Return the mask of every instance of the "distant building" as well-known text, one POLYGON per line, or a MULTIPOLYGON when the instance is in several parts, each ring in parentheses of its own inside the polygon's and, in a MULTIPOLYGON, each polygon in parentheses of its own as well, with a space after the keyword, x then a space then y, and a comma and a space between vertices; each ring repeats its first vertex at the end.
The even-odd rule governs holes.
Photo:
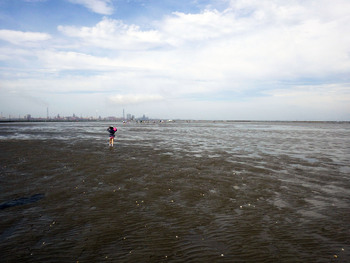
POLYGON ((118 119, 118 118, 113 116, 110 116, 105 118, 107 121, 117 121, 118 119))
POLYGON ((134 120, 135 118, 135 116, 130 114, 127 114, 127 120, 134 120))

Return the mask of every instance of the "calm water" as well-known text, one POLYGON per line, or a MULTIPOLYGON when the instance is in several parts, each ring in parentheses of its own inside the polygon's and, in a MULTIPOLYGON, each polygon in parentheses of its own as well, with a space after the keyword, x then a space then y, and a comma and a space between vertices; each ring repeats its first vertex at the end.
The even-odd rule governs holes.
POLYGON ((108 123, 0 123, 0 242, 1 262, 289 262, 350 262, 350 123, 282 123, 254 122, 244 123, 182 122, 159 124, 118 124, 117 141, 114 148, 108 147, 108 123))

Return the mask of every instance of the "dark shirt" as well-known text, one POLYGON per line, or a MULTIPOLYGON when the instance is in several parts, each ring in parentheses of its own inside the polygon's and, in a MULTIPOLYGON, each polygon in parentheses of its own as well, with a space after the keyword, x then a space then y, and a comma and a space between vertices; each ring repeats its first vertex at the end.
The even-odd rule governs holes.
POLYGON ((109 133, 110 137, 115 137, 115 132, 118 131, 113 129, 115 128, 108 128, 107 130, 109 133))

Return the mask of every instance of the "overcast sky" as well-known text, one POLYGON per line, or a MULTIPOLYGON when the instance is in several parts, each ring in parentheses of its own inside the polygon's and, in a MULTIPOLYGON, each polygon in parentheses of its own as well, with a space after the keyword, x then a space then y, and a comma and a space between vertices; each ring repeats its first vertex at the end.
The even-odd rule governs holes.
POLYGON ((138 117, 144 114, 152 118, 175 119, 291 120, 350 120, 350 0, 344 0, 185 0, 0 0, 0 108, 2 117, 31 115, 35 117, 46 116, 48 107, 51 118, 58 114, 62 116, 122 116, 123 110, 138 117))

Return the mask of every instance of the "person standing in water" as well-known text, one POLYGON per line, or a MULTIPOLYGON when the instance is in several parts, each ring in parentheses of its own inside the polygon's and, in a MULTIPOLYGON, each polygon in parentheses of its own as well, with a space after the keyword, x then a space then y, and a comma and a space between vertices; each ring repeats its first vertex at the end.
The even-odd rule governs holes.
POLYGON ((107 130, 109 133, 109 146, 112 146, 113 147, 115 135, 115 133, 117 130, 117 128, 115 127, 110 126, 107 130))

